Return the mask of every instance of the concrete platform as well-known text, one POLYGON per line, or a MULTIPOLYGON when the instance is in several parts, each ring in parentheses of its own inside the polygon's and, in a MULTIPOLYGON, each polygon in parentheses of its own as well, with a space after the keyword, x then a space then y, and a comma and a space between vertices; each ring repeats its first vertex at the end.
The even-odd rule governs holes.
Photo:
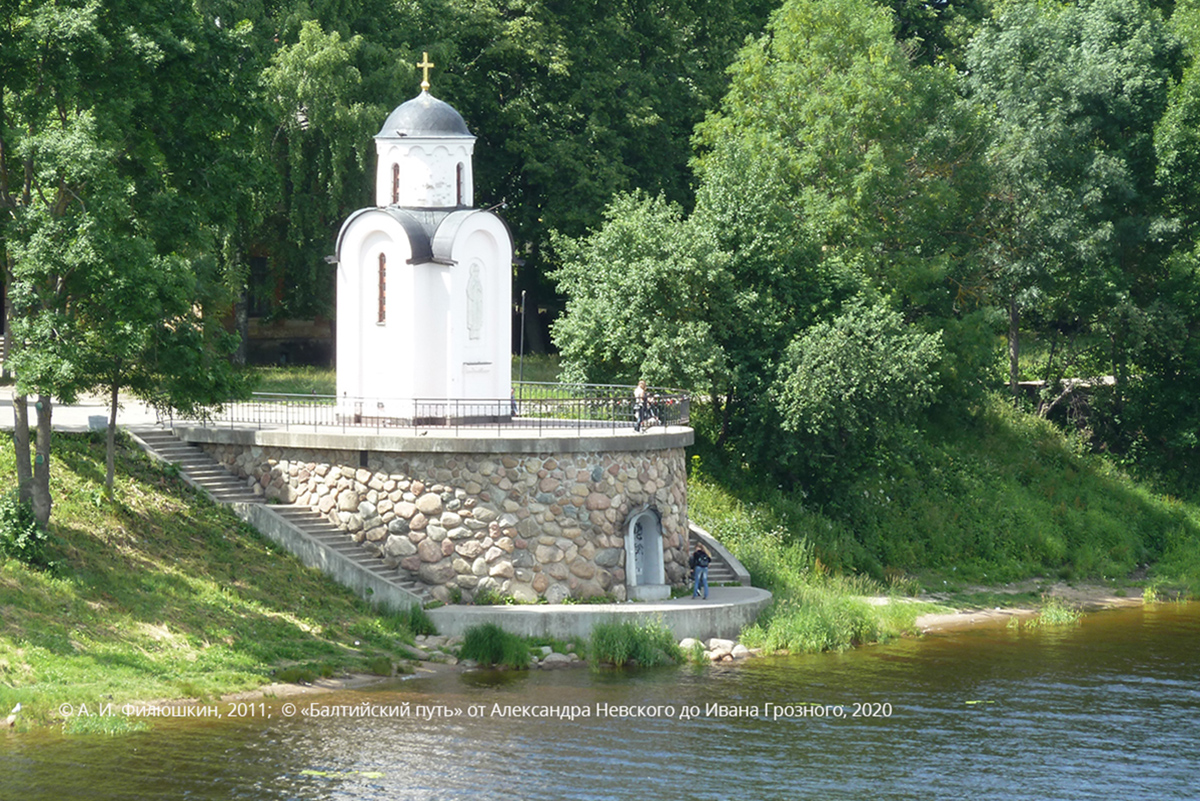
POLYGON ((189 442, 284 447, 288 448, 408 453, 531 454, 551 452, 562 453, 586 453, 608 451, 639 451, 684 448, 694 443, 694 430, 685 426, 658 427, 642 433, 627 429, 583 429, 547 427, 541 431, 527 428, 480 428, 376 429, 365 427, 279 425, 235 426, 219 423, 203 426, 188 422, 175 422, 174 429, 181 438, 189 442))
POLYGON ((746 626, 754 622, 761 611, 772 601, 769 591, 751 587, 713 587, 707 599, 680 598, 668 601, 597 604, 446 606, 427 611, 442 635, 461 635, 467 628, 491 622, 514 634, 562 639, 588 637, 595 624, 627 621, 639 624, 659 622, 672 631, 677 640, 686 637, 705 639, 713 637, 734 638, 746 626))
MULTIPOLYGON (((678 638, 736 637, 743 627, 752 624, 773 599, 768 591, 746 586, 712 587, 708 600, 683 598, 668 601, 597 604, 446 606, 428 610, 441 634, 461 634, 469 627, 492 622, 515 634, 563 639, 589 636, 593 626, 600 622, 627 621, 642 623, 662 622, 678 638)), ((539 436, 531 431, 509 430, 499 435, 493 430, 440 431, 434 439, 418 434, 406 436, 397 432, 391 436, 318 427, 199 429, 177 425, 199 441, 334 447, 435 452, 449 447, 480 453, 528 450, 539 450, 554 442, 565 451, 587 451, 602 447, 617 451, 662 447, 685 447, 692 442, 691 428, 659 428, 643 434, 627 430, 612 432, 553 432, 559 436, 539 436)), ((74 406, 55 405, 53 417, 55 431, 101 430, 107 425, 108 411, 107 400, 95 397, 83 397, 74 406)), ((137 401, 124 399, 117 418, 122 427, 162 425, 155 410, 137 401)), ((0 428, 13 428, 11 398, 0 394, 0 428)))

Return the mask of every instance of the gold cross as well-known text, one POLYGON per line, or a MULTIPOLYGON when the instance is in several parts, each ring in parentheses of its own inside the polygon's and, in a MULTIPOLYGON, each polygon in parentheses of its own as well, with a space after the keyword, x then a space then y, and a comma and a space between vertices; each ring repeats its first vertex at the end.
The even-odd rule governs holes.
POLYGON ((433 68, 436 65, 429 61, 428 52, 423 52, 423 61, 415 65, 423 69, 423 79, 421 85, 421 89, 427 92, 430 86, 428 79, 429 75, 429 69, 433 68))

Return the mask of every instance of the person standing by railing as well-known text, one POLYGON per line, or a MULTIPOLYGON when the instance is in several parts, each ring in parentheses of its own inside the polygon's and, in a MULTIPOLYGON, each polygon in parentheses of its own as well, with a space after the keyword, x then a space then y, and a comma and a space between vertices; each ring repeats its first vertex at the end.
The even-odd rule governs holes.
POLYGON ((640 380, 634 390, 634 409, 635 431, 640 432, 646 415, 647 408, 646 384, 645 380, 640 380))

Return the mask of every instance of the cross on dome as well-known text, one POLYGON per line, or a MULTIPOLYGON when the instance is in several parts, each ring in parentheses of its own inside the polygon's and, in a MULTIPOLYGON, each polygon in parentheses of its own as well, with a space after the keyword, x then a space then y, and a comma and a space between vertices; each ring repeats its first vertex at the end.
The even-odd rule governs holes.
POLYGON ((427 52, 423 52, 423 58, 422 62, 417 63, 416 66, 423 69, 423 79, 420 85, 423 91, 428 91, 430 87, 428 79, 429 75, 429 70, 435 66, 435 64, 429 61, 429 57, 427 52))

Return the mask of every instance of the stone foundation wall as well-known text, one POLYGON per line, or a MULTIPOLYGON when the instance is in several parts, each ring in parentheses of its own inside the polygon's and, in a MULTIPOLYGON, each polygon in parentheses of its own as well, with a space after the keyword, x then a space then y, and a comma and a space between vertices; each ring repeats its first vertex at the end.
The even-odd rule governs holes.
POLYGON ((625 525, 630 513, 653 507, 661 518, 664 573, 668 583, 678 585, 686 581, 687 545, 685 449, 573 453, 366 453, 366 467, 359 467, 364 452, 260 445, 202 443, 203 448, 269 499, 309 507, 346 531, 348 536, 392 566, 404 567, 421 579, 437 600, 469 602, 483 590, 528 601, 541 597, 552 603, 601 596, 626 600, 625 525))

